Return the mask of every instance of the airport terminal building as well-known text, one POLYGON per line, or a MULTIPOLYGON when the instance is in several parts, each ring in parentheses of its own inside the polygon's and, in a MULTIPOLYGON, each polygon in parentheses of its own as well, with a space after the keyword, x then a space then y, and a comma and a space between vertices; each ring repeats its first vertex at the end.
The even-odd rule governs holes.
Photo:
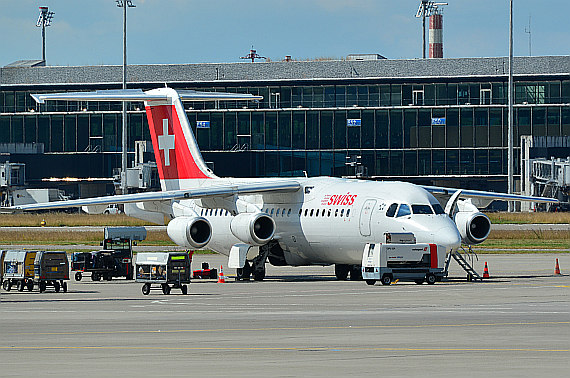
MULTIPOLYGON (((172 88, 247 93, 264 96, 261 102, 185 103, 187 113, 205 159, 219 176, 296 176, 305 175, 356 176, 386 180, 403 180, 426 184, 462 186, 473 189, 507 191, 508 58, 415 59, 411 60, 369 59, 362 60, 160 65, 133 65, 128 67, 127 79, 131 88, 150 89, 167 85, 172 88)), ((121 103, 57 102, 36 105, 29 93, 61 91, 87 91, 121 88, 122 66, 51 67, 30 64, 0 67, 0 160, 26 164, 26 181, 37 186, 42 179, 67 177, 108 179, 121 164, 121 103)), ((545 57, 518 57, 514 59, 515 99, 514 121, 515 173, 520 172, 520 136, 570 136, 570 56, 545 57)), ((136 141, 150 141, 143 103, 128 103, 128 143, 129 161, 134 162, 136 141)), ((153 154, 145 154, 145 160, 154 160, 153 154)))

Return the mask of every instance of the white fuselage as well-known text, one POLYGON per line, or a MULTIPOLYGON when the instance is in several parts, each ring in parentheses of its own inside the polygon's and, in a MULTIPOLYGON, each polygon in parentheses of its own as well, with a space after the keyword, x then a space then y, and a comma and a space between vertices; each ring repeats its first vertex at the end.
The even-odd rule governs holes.
MULTIPOLYGON (((410 232, 414 234, 418 243, 434 243, 445 246, 448 252, 460 246, 461 239, 454 221, 445 214, 415 214, 387 216, 387 210, 392 204, 405 205, 412 209, 414 205, 422 205, 425 213, 426 205, 433 209, 432 205, 439 204, 431 194, 416 185, 400 182, 380 182, 323 177, 294 179, 301 183, 302 189, 295 193, 240 196, 241 200, 256 205, 259 209, 272 217, 276 224, 275 238, 283 249, 286 262, 290 265, 360 264, 365 243, 384 241, 385 232, 410 232)), ((210 241, 205 247, 227 256, 232 246, 241 242, 230 231, 231 214, 223 209, 203 208, 196 201, 188 200, 183 205, 191 207, 200 215, 208 219, 212 227, 212 236, 210 241)), ((201 185, 211 185, 233 183, 259 182, 264 179, 216 179, 204 181, 201 185)))

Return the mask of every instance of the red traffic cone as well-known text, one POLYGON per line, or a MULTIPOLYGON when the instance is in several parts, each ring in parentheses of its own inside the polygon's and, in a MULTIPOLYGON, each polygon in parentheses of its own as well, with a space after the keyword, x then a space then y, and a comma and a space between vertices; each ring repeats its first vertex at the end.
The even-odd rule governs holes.
POLYGON ((223 267, 221 264, 220 269, 220 271, 218 277, 218 283, 226 283, 225 278, 223 272, 223 267))
POLYGON ((485 262, 485 265, 483 274, 483 278, 490 278, 487 262, 485 262))
POLYGON ((554 274, 557 275, 561 275, 561 273, 559 265, 558 258, 556 258, 555 270, 554 274))

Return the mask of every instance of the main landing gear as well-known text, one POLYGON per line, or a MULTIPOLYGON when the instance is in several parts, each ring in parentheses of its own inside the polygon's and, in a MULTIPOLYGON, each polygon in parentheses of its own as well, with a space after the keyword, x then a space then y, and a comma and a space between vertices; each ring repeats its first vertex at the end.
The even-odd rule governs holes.
POLYGON ((246 280, 250 280, 250 277, 253 277, 254 281, 263 281, 266 275, 266 271, 265 264, 272 247, 274 246, 271 242, 265 245, 264 245, 259 248, 259 253, 251 262, 246 260, 244 267, 236 269, 236 281, 246 280))
POLYGON ((336 264, 335 265, 335 275, 337 279, 343 281, 348 280, 349 275, 350 273, 350 280, 357 281, 363 280, 362 279, 361 265, 336 264))

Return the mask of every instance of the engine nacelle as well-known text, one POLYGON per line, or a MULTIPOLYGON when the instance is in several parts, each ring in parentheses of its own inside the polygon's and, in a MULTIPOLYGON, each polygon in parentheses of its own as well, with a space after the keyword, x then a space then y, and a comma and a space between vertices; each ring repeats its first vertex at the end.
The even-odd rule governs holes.
POLYGON ((231 220, 230 229, 233 235, 241 241, 247 244, 258 246, 264 245, 271 240, 275 232, 275 222, 271 217, 264 213, 240 213, 231 220))
POLYGON ((206 245, 210 240, 212 232, 210 223, 204 217, 177 217, 170 221, 167 227, 167 235, 177 244, 189 248, 200 248, 206 245))
POLYGON ((486 240, 489 235, 491 228, 491 222, 487 216, 480 212, 458 212, 455 216, 455 222, 462 238, 462 242, 466 244, 472 245, 481 243, 486 240))

